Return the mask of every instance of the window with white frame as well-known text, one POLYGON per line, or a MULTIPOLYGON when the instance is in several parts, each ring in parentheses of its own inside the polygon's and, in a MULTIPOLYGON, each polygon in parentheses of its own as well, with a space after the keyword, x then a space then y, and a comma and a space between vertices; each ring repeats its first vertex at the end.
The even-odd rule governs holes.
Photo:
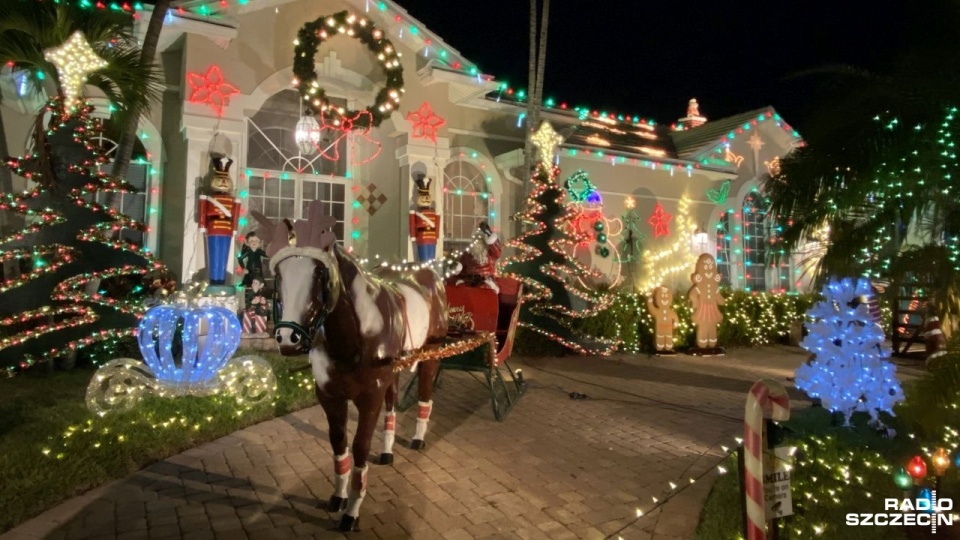
MULTIPOLYGON (((86 198, 91 201, 112 208, 137 221, 146 224, 147 220, 148 179, 151 168, 145 148, 140 140, 136 138, 131 159, 124 179, 136 189, 134 193, 98 192, 86 198)), ((98 166, 104 172, 111 173, 113 168, 113 160, 119 145, 119 126, 107 119, 101 119, 101 131, 91 138, 91 143, 98 148, 110 162, 98 166)), ((120 231, 120 238, 139 246, 144 245, 144 232, 125 228, 120 231)))
POLYGON ((489 205, 489 194, 487 190, 486 175, 476 164, 461 159, 448 163, 444 170, 443 185, 443 218, 444 246, 447 253, 467 247, 480 222, 488 221, 489 205))
MULTIPOLYGON (((283 90, 269 98, 254 116, 248 119, 246 164, 247 178, 247 200, 250 210, 257 210, 270 218, 306 219, 309 204, 316 199, 323 202, 326 213, 336 219, 334 231, 339 242, 343 243, 345 235, 347 151, 346 139, 340 132, 333 130, 321 131, 320 148, 299 148, 295 138, 296 126, 303 114, 300 95, 294 90, 283 90)), ((334 99, 332 103, 345 106, 345 100, 334 99)))
POLYGON ((753 292, 785 292, 791 290, 789 254, 779 246, 781 227, 769 212, 769 200, 756 189, 744 196, 738 209, 730 208, 721 215, 716 231, 717 265, 725 285, 753 292))

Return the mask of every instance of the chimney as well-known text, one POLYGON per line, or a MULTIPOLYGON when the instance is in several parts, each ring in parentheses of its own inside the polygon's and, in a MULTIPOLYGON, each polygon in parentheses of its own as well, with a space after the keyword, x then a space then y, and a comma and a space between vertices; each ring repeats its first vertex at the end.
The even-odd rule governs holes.
POLYGON ((679 119, 678 124, 684 129, 696 127, 702 125, 708 121, 706 117, 700 115, 699 109, 699 105, 695 97, 688 102, 687 112, 686 117, 679 119))

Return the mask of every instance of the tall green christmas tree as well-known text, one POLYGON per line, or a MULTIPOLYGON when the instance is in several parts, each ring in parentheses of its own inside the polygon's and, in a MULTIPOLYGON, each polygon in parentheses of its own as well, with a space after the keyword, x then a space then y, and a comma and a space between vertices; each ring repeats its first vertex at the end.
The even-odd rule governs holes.
POLYGON ((0 239, 0 260, 17 262, 15 275, 0 281, 0 365, 8 375, 44 360, 59 357, 90 344, 133 334, 139 317, 143 312, 142 299, 148 292, 144 286, 145 276, 163 273, 164 266, 144 249, 121 239, 121 229, 146 231, 146 226, 92 200, 97 192, 131 193, 135 189, 128 183, 97 169, 108 160, 90 140, 98 133, 100 123, 90 116, 93 108, 87 105, 64 106, 64 100, 59 98, 48 103, 49 125, 45 127, 43 110, 36 120, 32 155, 7 160, 6 165, 33 185, 31 189, 20 194, 0 194, 0 211, 10 211, 24 216, 27 225, 23 229, 0 239))
POLYGON ((558 182, 559 168, 553 165, 553 148, 561 140, 549 123, 544 122, 533 139, 541 154, 532 176, 532 189, 526 201, 526 209, 514 217, 529 227, 526 231, 507 242, 507 246, 516 249, 515 253, 499 262, 500 274, 522 281, 526 292, 520 315, 520 326, 544 335, 568 348, 584 354, 608 355, 616 349, 617 342, 579 332, 575 327, 576 319, 589 317, 608 307, 613 297, 609 294, 590 290, 584 283, 586 277, 598 277, 569 255, 575 245, 586 240, 583 234, 575 228, 573 210, 565 205, 566 192, 558 182))

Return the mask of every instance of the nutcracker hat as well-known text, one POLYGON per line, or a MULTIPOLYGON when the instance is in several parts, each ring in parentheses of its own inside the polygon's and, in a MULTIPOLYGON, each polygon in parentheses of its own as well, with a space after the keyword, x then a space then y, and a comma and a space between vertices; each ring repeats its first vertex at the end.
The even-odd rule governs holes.
POLYGON ((229 174, 229 169, 233 162, 233 160, 229 158, 225 157, 215 157, 211 159, 215 172, 219 175, 225 175, 229 174))
POLYGON ((415 178, 415 183, 417 187, 418 195, 425 196, 430 196, 430 186, 433 180, 427 177, 425 182, 423 176, 419 176, 415 178))

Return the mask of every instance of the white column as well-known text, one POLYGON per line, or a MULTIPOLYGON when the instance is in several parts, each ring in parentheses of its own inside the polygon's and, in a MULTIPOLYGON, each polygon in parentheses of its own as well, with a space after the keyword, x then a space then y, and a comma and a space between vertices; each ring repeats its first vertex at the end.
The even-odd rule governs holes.
POLYGON ((445 221, 443 207, 444 200, 442 188, 443 184, 443 172, 450 158, 449 139, 444 137, 438 137, 435 145, 432 140, 414 139, 408 134, 402 134, 396 152, 396 156, 400 170, 400 194, 406 194, 406 200, 401 201, 401 208, 408 209, 401 212, 400 243, 407 248, 400 253, 406 253, 406 260, 414 260, 414 247, 409 235, 408 211, 414 206, 415 188, 411 174, 411 167, 419 162, 426 166, 427 177, 433 179, 431 190, 437 213, 441 216, 441 229, 438 233, 437 258, 441 258, 443 251, 443 229, 445 221))
MULTIPOLYGON (((197 215, 198 196, 207 186, 211 169, 211 151, 226 150, 227 156, 235 160, 230 172, 234 188, 234 193, 237 197, 241 188, 239 179, 244 160, 240 154, 244 124, 244 120, 229 120, 188 114, 184 114, 181 128, 187 144, 185 200, 184 199, 183 250, 183 258, 181 272, 184 281, 188 280, 199 270, 206 267, 205 254, 205 240, 199 231, 197 215), (218 148, 211 147, 216 135, 218 142, 218 148), (225 149, 220 143, 226 143, 225 149)), ((235 260, 234 252, 236 242, 232 242, 227 268, 227 272, 232 274, 235 260)))

